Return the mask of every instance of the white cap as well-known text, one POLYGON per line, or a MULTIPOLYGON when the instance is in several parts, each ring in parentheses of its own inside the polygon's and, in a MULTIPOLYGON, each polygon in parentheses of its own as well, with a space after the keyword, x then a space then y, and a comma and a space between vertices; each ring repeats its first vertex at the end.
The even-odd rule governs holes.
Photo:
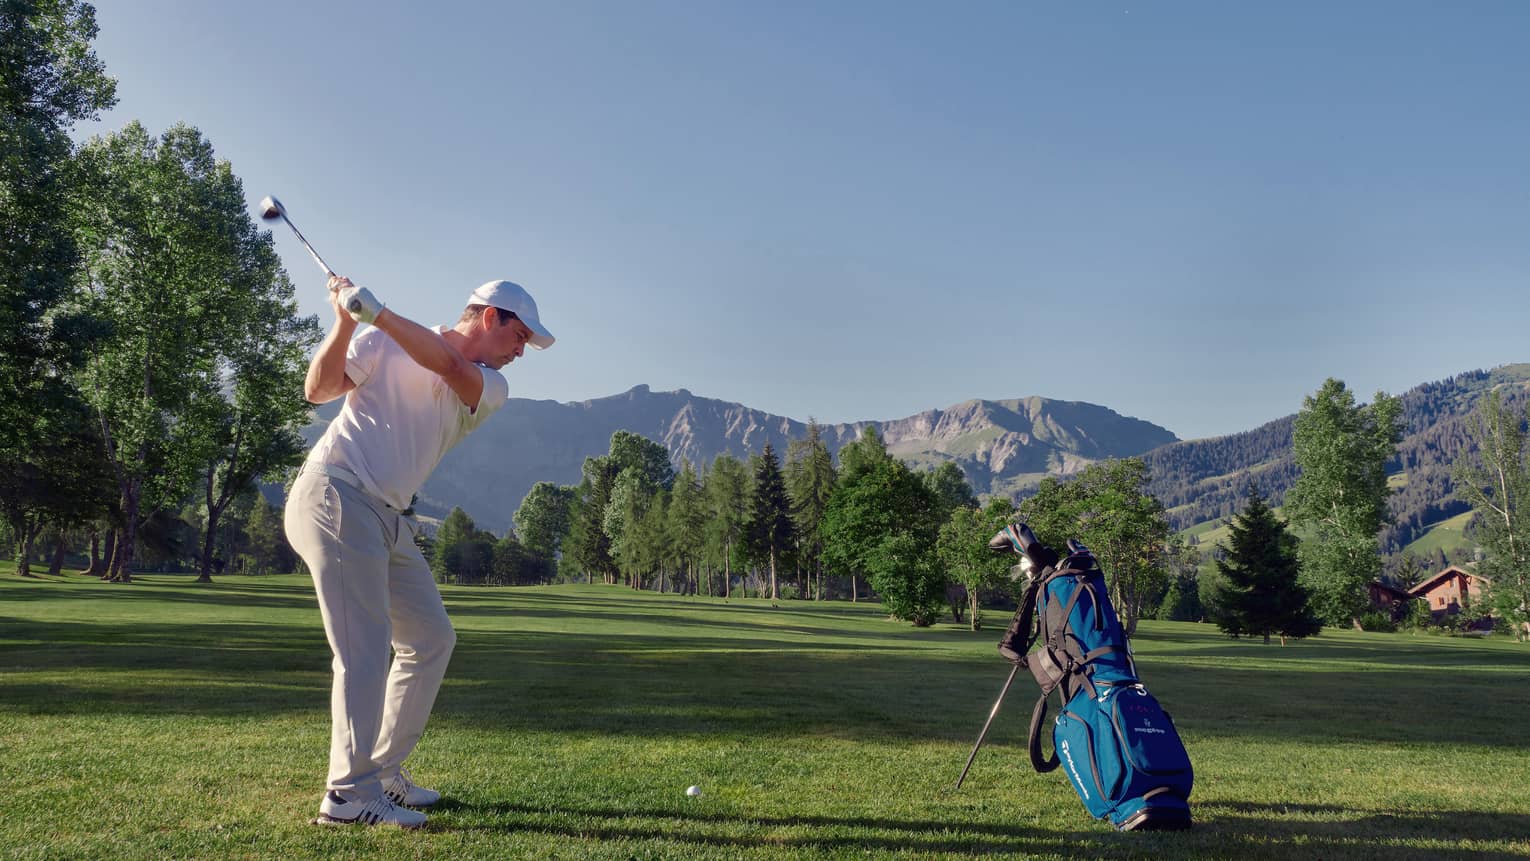
POLYGON ((554 343, 555 339, 540 322, 535 301, 523 287, 511 281, 499 280, 488 282, 477 288, 468 299, 467 305, 485 305, 513 312, 533 333, 528 344, 537 349, 546 349, 554 343))

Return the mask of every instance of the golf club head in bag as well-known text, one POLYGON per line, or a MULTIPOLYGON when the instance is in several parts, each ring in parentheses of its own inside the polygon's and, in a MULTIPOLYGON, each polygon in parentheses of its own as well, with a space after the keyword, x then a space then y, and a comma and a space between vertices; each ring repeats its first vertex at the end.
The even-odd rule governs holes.
POLYGON ((990 550, 1001 553, 1013 551, 1029 562, 1032 568, 1038 571, 1057 564, 1058 558, 1055 552, 1041 543, 1025 522, 1018 522, 1004 527, 990 541, 988 545, 990 550))

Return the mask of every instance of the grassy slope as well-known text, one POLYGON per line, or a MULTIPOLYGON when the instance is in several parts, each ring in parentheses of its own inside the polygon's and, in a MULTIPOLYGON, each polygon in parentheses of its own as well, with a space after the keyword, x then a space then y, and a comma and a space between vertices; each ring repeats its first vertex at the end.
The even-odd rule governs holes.
POLYGON ((1448 552, 1455 549, 1472 546, 1472 542, 1464 536, 1465 529, 1472 517, 1473 512, 1469 511, 1450 518, 1436 522, 1421 536, 1405 546, 1404 551, 1420 556, 1442 549, 1448 552))
POLYGON ((943 625, 920 631, 885 620, 874 607, 683 598, 604 587, 445 590, 460 641, 430 729, 412 762, 416 776, 449 796, 425 833, 312 827, 327 751, 328 657, 308 583, 297 577, 225 580, 198 588, 188 578, 147 576, 127 587, 73 579, 22 580, 0 575, 0 781, 8 806, 0 821, 0 854, 13 858, 584 857, 598 858, 963 857, 984 851, 1057 858, 1530 857, 1530 724, 1518 718, 1530 710, 1530 649, 1509 643, 1340 631, 1285 648, 1223 639, 1207 626, 1146 622, 1134 640, 1144 677, 1177 718, 1197 768, 1196 830, 1179 834, 1118 834, 1089 819, 1060 774, 1032 774, 1021 746, 1034 686, 1022 678, 961 793, 949 789, 1006 671, 992 649, 998 634, 943 625), (705 790, 697 800, 681 794, 693 782, 705 790))

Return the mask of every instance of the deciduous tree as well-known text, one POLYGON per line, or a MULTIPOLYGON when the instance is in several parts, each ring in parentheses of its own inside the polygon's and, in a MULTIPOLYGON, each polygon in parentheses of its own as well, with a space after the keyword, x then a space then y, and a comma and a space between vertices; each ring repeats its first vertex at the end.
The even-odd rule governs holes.
POLYGON ((1458 460, 1454 475, 1457 491, 1476 511, 1476 537, 1486 552, 1478 571, 1491 580, 1485 596, 1492 612, 1511 626, 1520 640, 1530 639, 1530 470, 1525 451, 1524 415, 1504 408, 1498 391, 1484 398, 1470 425, 1478 448, 1475 458, 1458 460))
POLYGON ((1376 534, 1388 522, 1386 466, 1401 436, 1399 400, 1379 391, 1370 405, 1360 405, 1341 381, 1329 378, 1315 394, 1306 397, 1293 425, 1293 454, 1302 471, 1285 500, 1285 510, 1292 523, 1306 531, 1299 549, 1303 579, 1313 595, 1314 609, 1327 624, 1357 623, 1367 604, 1367 584, 1382 571, 1376 534))

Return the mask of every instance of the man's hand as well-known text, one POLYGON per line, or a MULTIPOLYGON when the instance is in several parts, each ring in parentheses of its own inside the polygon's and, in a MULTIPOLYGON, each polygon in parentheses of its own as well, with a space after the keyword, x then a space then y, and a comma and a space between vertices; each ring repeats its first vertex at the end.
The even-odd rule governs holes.
POLYGON ((327 286, 331 293, 331 301, 336 310, 337 315, 343 312, 356 321, 372 324, 385 306, 366 288, 356 286, 347 278, 340 276, 331 276, 327 286))

